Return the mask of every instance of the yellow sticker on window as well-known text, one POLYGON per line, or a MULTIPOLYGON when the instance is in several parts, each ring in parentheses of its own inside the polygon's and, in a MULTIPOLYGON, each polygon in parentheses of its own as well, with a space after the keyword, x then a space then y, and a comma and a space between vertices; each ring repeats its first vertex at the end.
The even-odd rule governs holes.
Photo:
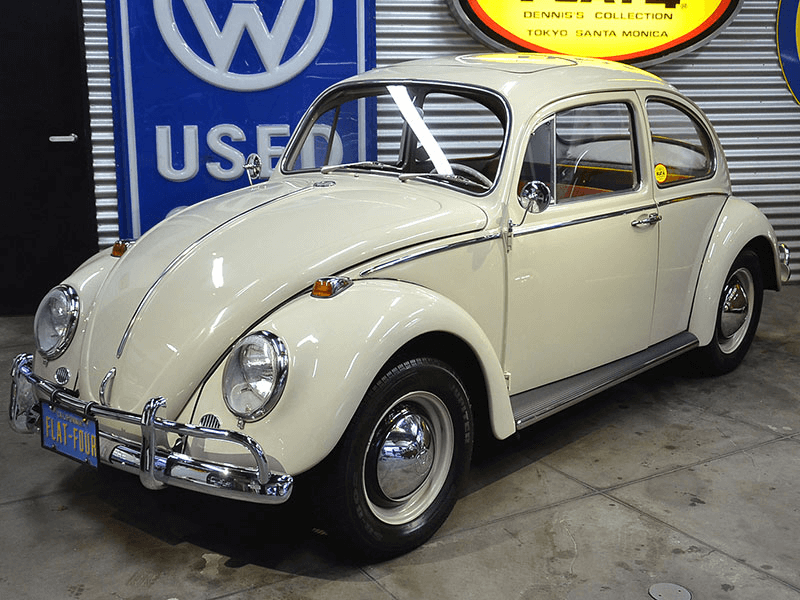
POLYGON ((656 164, 654 171, 656 181, 660 184, 662 184, 666 181, 668 176, 668 172, 666 166, 662 164, 656 164))

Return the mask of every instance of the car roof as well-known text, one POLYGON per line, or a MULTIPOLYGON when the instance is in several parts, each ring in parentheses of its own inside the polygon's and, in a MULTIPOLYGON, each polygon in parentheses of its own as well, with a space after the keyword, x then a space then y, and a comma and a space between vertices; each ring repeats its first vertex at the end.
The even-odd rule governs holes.
POLYGON ((676 90, 658 77, 640 69, 628 65, 603 60, 568 56, 527 53, 494 53, 466 55, 411 61, 371 70, 347 81, 392 80, 419 80, 478 85, 495 91, 508 98, 512 105, 519 101, 542 105, 558 99, 579 94, 617 90, 644 89, 676 90))

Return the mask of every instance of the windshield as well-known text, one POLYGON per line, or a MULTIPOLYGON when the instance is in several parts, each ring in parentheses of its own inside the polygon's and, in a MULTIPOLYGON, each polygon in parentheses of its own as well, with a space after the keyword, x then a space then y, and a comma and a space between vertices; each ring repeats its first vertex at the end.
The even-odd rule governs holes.
POLYGON ((288 172, 319 171, 323 173, 344 170, 371 171, 398 176, 400 180, 419 179, 457 187, 475 193, 484 192, 492 187, 497 176, 507 128, 506 107, 499 98, 487 92, 442 85, 374 84, 337 88, 316 104, 314 112, 301 125, 301 130, 286 153, 284 170, 288 172))

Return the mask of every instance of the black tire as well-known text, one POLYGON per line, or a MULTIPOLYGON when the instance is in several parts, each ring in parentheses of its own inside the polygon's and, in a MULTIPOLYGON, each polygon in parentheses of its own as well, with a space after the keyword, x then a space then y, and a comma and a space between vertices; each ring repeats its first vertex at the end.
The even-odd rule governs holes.
POLYGON ((328 530, 358 554, 371 560, 381 560, 410 551, 427 541, 443 524, 456 502, 458 488, 469 468, 473 443, 472 411, 464 387, 453 371, 441 361, 429 357, 406 361, 394 367, 372 384, 330 460, 326 477, 332 498, 326 502, 328 530))
POLYGON ((698 365, 703 373, 709 375, 721 375, 734 370, 743 360, 754 338, 760 317, 763 295, 763 285, 760 262, 756 254, 751 250, 743 250, 734 261, 723 286, 717 311, 715 330, 713 340, 698 352, 698 365))

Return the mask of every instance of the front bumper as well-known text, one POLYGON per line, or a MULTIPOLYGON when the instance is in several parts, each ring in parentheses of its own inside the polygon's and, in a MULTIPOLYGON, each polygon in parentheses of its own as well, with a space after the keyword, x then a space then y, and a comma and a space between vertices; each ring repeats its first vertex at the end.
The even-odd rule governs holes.
POLYGON ((13 430, 23 433, 32 433, 40 427, 41 414, 40 403, 45 400, 52 405, 98 421, 98 434, 100 438, 100 461, 113 467, 139 475, 142 484, 149 489, 158 489, 168 485, 194 490, 213 495, 264 504, 278 504, 287 500, 292 492, 293 478, 288 475, 270 471, 267 457, 259 444, 249 436, 238 432, 179 423, 159 418, 156 412, 167 403, 163 398, 154 398, 148 401, 142 413, 138 414, 112 408, 93 402, 84 402, 75 394, 34 374, 32 369, 33 359, 31 355, 21 354, 13 362, 9 420, 13 430), (190 437, 223 441, 236 444, 248 450, 255 461, 255 469, 197 459, 180 451, 190 437), (141 442, 125 439, 101 429, 100 424, 104 419, 141 427, 141 442), (166 434, 175 434, 180 441, 171 448, 165 448, 166 434))

